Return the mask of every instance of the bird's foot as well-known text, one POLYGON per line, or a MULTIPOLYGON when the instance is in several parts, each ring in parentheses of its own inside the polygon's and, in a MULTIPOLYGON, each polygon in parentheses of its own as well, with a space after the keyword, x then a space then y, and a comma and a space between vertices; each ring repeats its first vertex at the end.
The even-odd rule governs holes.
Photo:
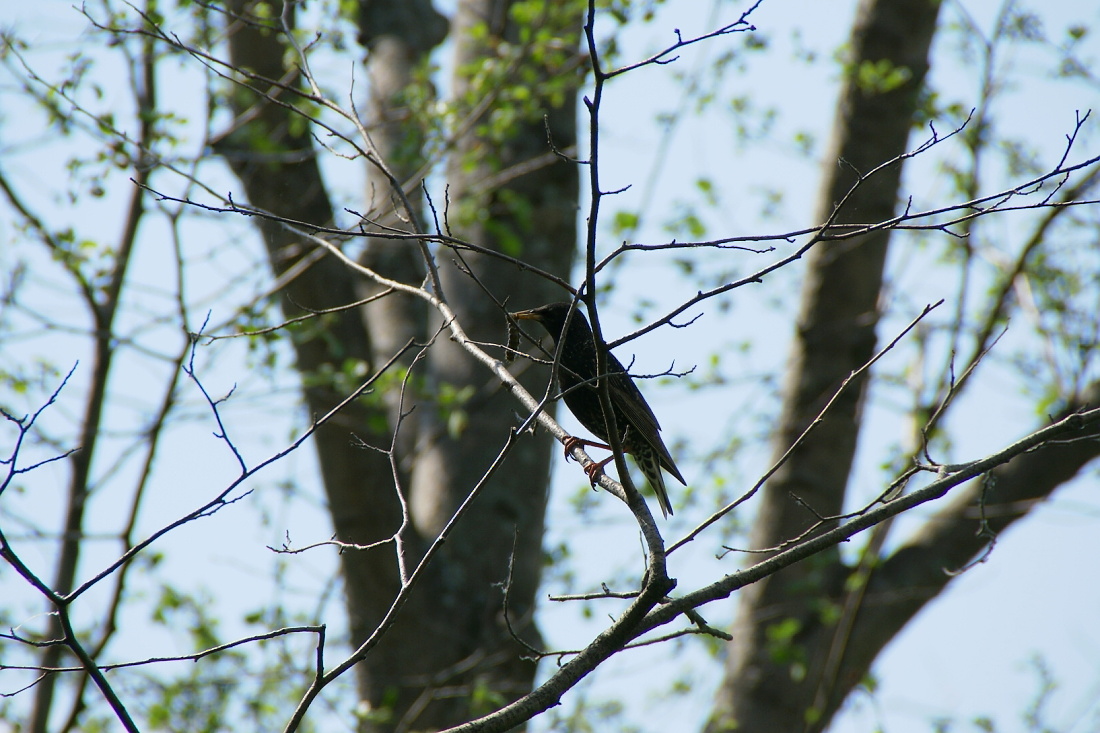
POLYGON ((574 436, 568 436, 563 443, 564 447, 564 452, 566 459, 570 458, 573 449, 584 444, 583 440, 574 436))
POLYGON ((614 456, 612 456, 599 462, 595 462, 585 466, 583 470, 588 477, 593 488, 595 488, 599 480, 599 476, 603 471, 606 464, 613 460, 614 456))
POLYGON ((564 451, 566 458, 571 457, 572 450, 579 446, 584 446, 612 450, 608 445, 601 443, 587 440, 572 436, 567 436, 563 443, 564 447, 564 451))

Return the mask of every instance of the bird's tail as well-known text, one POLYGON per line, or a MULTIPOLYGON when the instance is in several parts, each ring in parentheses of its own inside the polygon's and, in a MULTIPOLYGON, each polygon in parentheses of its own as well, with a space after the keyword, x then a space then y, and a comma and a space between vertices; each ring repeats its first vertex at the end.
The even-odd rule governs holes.
POLYGON ((649 451, 634 451, 633 455, 639 467, 656 495, 664 518, 668 518, 673 512, 672 506, 666 490, 664 479, 658 455, 650 449, 649 451))

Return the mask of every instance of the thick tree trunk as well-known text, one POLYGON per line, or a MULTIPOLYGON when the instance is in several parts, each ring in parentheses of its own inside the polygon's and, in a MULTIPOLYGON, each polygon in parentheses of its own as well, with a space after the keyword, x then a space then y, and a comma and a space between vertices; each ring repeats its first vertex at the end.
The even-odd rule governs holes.
MULTIPOLYGON (((881 535, 868 546, 869 557, 855 569, 844 566, 835 551, 790 568, 742 591, 726 672, 707 731, 823 731, 888 642, 957 576, 943 571, 960 569, 987 550, 990 541, 1100 454, 1095 430, 1076 441, 1048 446, 1018 458, 960 492, 917 533, 889 557, 879 557, 881 535), (986 532, 976 532, 984 517, 986 532)), ((851 67, 842 94, 819 215, 823 220, 861 175, 904 152, 939 8, 933 0, 864 0, 860 5, 851 45, 851 67), (909 71, 907 83, 884 94, 858 86, 856 72, 861 65, 883 62, 909 71)), ((777 458, 798 437, 845 378, 872 357, 888 232, 819 246, 810 256, 802 306, 775 449, 777 458)), ((822 516, 840 513, 857 442, 865 379, 841 399, 767 486, 754 527, 753 546, 771 548, 801 533, 816 520, 793 495, 822 516)), ((898 165, 862 183, 836 221, 868 224, 889 218, 894 211, 902 169, 898 165)), ((1063 407, 1059 419, 1100 400, 1100 385, 1094 385, 1086 394, 1063 407)))
MULTIPOLYGON (((507 600, 512 629, 532 642, 539 640, 532 616, 542 561, 542 537, 551 450, 549 437, 524 438, 484 489, 390 629, 360 667, 360 693, 371 712, 362 722, 364 730, 429 730, 463 722, 476 712, 477 700, 512 700, 531 689, 535 668, 504 623, 502 584, 514 564, 507 600)), ((515 406, 482 369, 446 339, 439 339, 413 368, 421 404, 401 428, 397 449, 399 479, 410 500, 412 525, 405 533, 407 559, 414 563, 492 463, 515 422, 515 406), (463 405, 443 405, 438 397, 473 388, 463 405), (442 409, 464 413, 464 421, 448 420, 442 409)), ((547 113, 558 146, 570 147, 576 138, 573 93, 564 94, 565 102, 519 124, 508 138, 490 144, 471 135, 458 139, 454 155, 467 163, 449 168, 449 198, 456 210, 479 214, 469 219, 448 212, 453 233, 487 247, 502 246, 482 223, 488 215, 495 231, 514 232, 523 243, 521 257, 538 267, 567 276, 574 255, 578 178, 573 165, 557 159, 493 186, 489 181, 502 170, 548 153, 541 115, 547 113)), ((446 32, 446 21, 425 2, 361 0, 360 41, 367 47, 370 96, 366 108, 375 150, 399 179, 423 167, 417 121, 408 118, 403 99, 417 67, 446 32)), ((395 400, 361 400, 316 435, 326 492, 339 540, 364 544, 389 537, 401 524, 388 456, 353 445, 352 434, 375 446, 389 447, 396 422, 395 400)), ((224 138, 218 147, 246 188, 251 204, 296 220, 328 225, 333 215, 307 131, 286 108, 267 103, 258 118, 224 138), (262 138, 264 154, 249 142, 262 138)), ((351 359, 377 368, 411 336, 426 342, 438 324, 415 299, 388 297, 356 312, 331 314, 318 337, 295 339, 300 369, 307 377, 326 365, 339 374, 351 359)), ((392 547, 341 554, 354 645, 375 630, 401 585, 392 547)), ((496 51, 493 44, 516 33, 508 20, 508 2, 462 2, 454 25, 460 77, 496 51), (477 43, 467 33, 486 18, 493 19, 477 43)), ((331 258, 321 258, 290 281, 283 307, 290 315, 299 304, 318 309, 350 303, 374 290, 331 258)), ((503 341, 504 314, 444 250, 439 253, 445 296, 474 339, 503 341)), ((230 45, 234 62, 269 79, 284 78, 285 45, 278 36, 245 22, 231 28, 230 45)), ((516 267, 485 258, 467 257, 467 262, 494 296, 518 307, 561 297, 536 278, 525 279, 516 267)), ((419 286, 426 270, 415 245, 406 240, 369 239, 363 263, 404 282, 419 286)), ((312 252, 312 247, 276 224, 260 223, 273 267, 280 274, 312 252)), ((373 219, 410 226, 393 216, 395 193, 388 178, 370 170, 366 208, 373 219)), ((314 385, 305 390, 311 413, 326 412, 342 395, 314 385)), ((238 97, 240 112, 259 102, 255 94, 238 97)), ((420 181, 401 181, 414 201, 420 181)), ((252 5, 239 1, 234 11, 248 14, 252 5)), ((580 28, 579 13, 567 27, 580 28)), ((554 70, 535 69, 544 78, 554 70)))
MULTIPOLYGON (((834 550, 743 590, 724 680, 708 730, 793 731, 823 729, 831 714, 816 699, 832 629, 822 621, 830 600, 837 597, 846 574, 834 550)), ((818 219, 823 222, 860 176, 905 151, 918 96, 928 65, 928 55, 939 7, 933 0, 862 0, 851 40, 851 62, 842 91, 819 207, 818 219), (906 83, 886 91, 859 85, 859 66, 884 61, 909 73, 906 83)), ((880 232, 863 237, 823 243, 811 251, 775 447, 777 459, 799 437, 846 377, 872 357, 889 232, 880 232)), ((857 442, 865 379, 851 385, 809 437, 765 486, 751 542, 755 548, 771 548, 800 534, 816 520, 806 505, 822 516, 840 513, 857 442)), ((863 182, 837 217, 837 223, 878 222, 893 216, 902 168, 897 164, 863 182)))
MULTIPOLYGON (((472 693, 476 686, 489 687, 508 702, 531 690, 536 664, 520 659, 525 653, 512 637, 513 630, 534 645, 540 640, 532 618, 542 565, 542 542, 552 442, 543 437, 522 440, 482 490, 472 514, 447 543, 439 562, 446 581, 435 595, 436 612, 431 640, 455 668, 468 668, 438 680, 439 695, 418 721, 428 727, 454 723, 471 715, 470 698, 448 698, 443 689, 458 684, 472 693), (508 599, 512 632, 504 622, 501 583, 508 578, 509 560, 515 553, 508 599)), ((535 118, 521 119, 505 138, 487 139, 471 132, 458 138, 446 172, 451 207, 446 216, 454 235, 500 251, 517 242, 520 250, 509 253, 566 278, 575 255, 578 173, 574 165, 549 155, 542 115, 546 114, 557 144, 568 147, 576 142, 574 92, 555 108, 546 103, 535 118), (491 183, 500 174, 541 158, 547 163, 515 177, 503 174, 504 185, 491 183)), ((419 415, 418 440, 409 486, 415 526, 423 536, 434 537, 490 465, 516 422, 516 405, 466 352, 448 340, 440 339, 428 353, 428 391, 451 392, 467 385, 476 388, 461 408, 465 419, 457 431, 442 410, 430 409, 419 415)), ((465 270, 467 266, 497 299, 518 308, 562 297, 549 284, 497 259, 466 253, 461 264, 454 253, 444 250, 438 258, 443 294, 471 337, 481 342, 500 342, 505 332, 504 313, 465 270)), ((471 90, 466 80, 480 64, 499 59, 498 47, 505 41, 517 49, 517 31, 509 17, 510 0, 468 0, 459 4, 452 26, 455 54, 454 100, 464 100, 471 90)), ((554 24, 575 48, 580 21, 579 13, 568 22, 554 24)), ((529 391, 538 393, 546 376, 532 372, 524 380, 529 391)), ((474 130, 499 105, 490 103, 487 113, 470 126, 474 130)), ((537 78, 548 81, 553 70, 537 69, 537 78)), ((491 90, 477 90, 475 103, 491 90)))
MULTIPOLYGON (((257 93, 236 89, 231 97, 238 115, 262 104, 259 116, 220 138, 215 147, 242 182, 250 204, 296 221, 332 225, 333 212, 307 128, 289 109, 272 103, 264 104, 260 95, 267 94, 292 102, 296 100, 290 94, 252 82, 257 93)), ((313 437, 337 539, 351 543, 368 543, 388 537, 400 527, 401 516, 387 455, 354 445, 353 435, 372 445, 389 443, 390 427, 388 415, 375 404, 360 400, 348 406, 336 419, 323 426, 313 437)), ((304 396, 311 415, 325 415, 345 396, 310 377, 330 366, 337 375, 353 360, 367 364, 365 372, 374 372, 376 352, 368 329, 355 311, 343 311, 326 316, 322 324, 293 339, 298 369, 305 378, 304 396)), ((254 24, 257 18, 280 17, 281 9, 257 14, 257 3, 240 0, 232 4, 232 12, 241 19, 226 29, 233 66, 270 79, 285 79, 286 44, 281 37, 254 24)), ((388 604, 400 583, 391 551, 377 550, 370 552, 344 552, 340 556, 354 641, 369 633, 362 597, 375 598, 375 605, 388 604)), ((357 278, 332 257, 322 257, 289 281, 278 302, 285 316, 303 315, 302 307, 318 310, 345 305, 358 299, 357 278)), ((257 221, 276 277, 318 254, 313 246, 275 222, 257 221)), ((413 602, 407 612, 423 612, 413 602)))

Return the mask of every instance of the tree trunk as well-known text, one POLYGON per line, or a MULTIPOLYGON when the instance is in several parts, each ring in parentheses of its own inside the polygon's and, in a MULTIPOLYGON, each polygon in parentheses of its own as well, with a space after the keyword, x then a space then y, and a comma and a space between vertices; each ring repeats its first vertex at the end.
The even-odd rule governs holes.
MULTIPOLYGON (((990 541, 1100 454, 1096 429, 1073 440, 1020 456, 959 492, 925 526, 888 557, 879 555, 888 526, 879 527, 858 567, 845 567, 836 550, 793 567, 743 590, 724 678, 707 731, 823 731, 889 641, 933 598, 943 591, 959 570, 989 549, 990 541)), ((823 221, 861 175, 904 152, 939 10, 933 0, 865 0, 860 4, 851 44, 853 57, 842 93, 819 215, 823 221), (885 61, 892 69, 908 69, 908 80, 883 94, 856 83, 861 65, 885 61)), ((889 233, 818 245, 809 256, 800 317, 775 446, 777 460, 807 427, 844 379, 871 358, 889 233)), ((753 534, 753 547, 770 548, 798 535, 823 515, 840 514, 857 442, 865 378, 854 384, 766 486, 753 534)), ((838 223, 871 223, 889 219, 895 208, 902 167, 895 165, 863 182, 836 219, 838 223)), ((1100 383, 1063 405, 1058 420, 1100 400, 1100 383)))
MULTIPOLYGON (((742 592, 724 679, 708 730, 790 731, 823 729, 831 715, 816 698, 832 630, 822 619, 841 590, 845 573, 835 549, 747 588, 742 592)), ((940 5, 934 0, 862 0, 851 40, 851 58, 840 101, 817 218, 824 222, 861 175, 905 152, 940 5), (908 80, 887 92, 858 83, 860 65, 885 62, 908 71, 908 80)), ((879 232, 862 237, 818 244, 809 255, 794 348, 784 389, 783 406, 773 453, 777 460, 813 420, 846 377, 870 359, 876 347, 875 331, 889 232, 879 232)), ((806 530, 817 519, 805 506, 822 516, 840 514, 858 437, 865 378, 853 383, 802 445, 764 487, 751 545, 760 549, 774 547, 806 530)), ((896 164, 863 182, 838 215, 837 223, 878 222, 893 216, 902 168, 896 164)))
MULTIPOLYGON (((532 615, 542 562, 542 537, 551 450, 549 436, 522 439, 451 536, 392 627, 359 668, 359 691, 369 710, 362 723, 363 730, 431 730, 463 722, 478 712, 478 698, 496 706, 530 690, 536 668, 504 624, 502 584, 513 566, 507 601, 512 629, 532 643, 539 641, 532 615)), ((462 351, 442 337, 413 371, 425 386, 408 390, 404 410, 421 401, 399 432, 396 460, 401 485, 410 502, 412 525, 405 533, 407 561, 415 562, 490 466, 515 423, 515 403, 462 351), (451 421, 444 416, 441 395, 460 393, 473 390, 462 405, 445 405, 451 421)), ((471 218, 446 212, 455 234, 483 246, 501 248, 493 232, 508 231, 522 240, 520 258, 565 277, 574 258, 578 177, 574 165, 554 158, 499 185, 490 184, 494 174, 549 153, 541 116, 547 114, 558 146, 571 147, 575 140, 575 86, 556 107, 547 103, 503 140, 486 141, 469 134, 456 140, 456 163, 449 168, 449 200, 471 218)), ((424 166, 417 120, 409 119, 403 99, 419 65, 446 32, 445 20, 426 2, 361 0, 360 40, 368 49, 369 100, 366 105, 374 150, 399 180, 424 166)), ((400 510, 388 455, 354 445, 353 435, 376 447, 389 447, 397 421, 397 401, 388 397, 358 400, 315 436, 325 488, 339 540, 365 544, 390 537, 401 526, 400 510)), ((329 225, 333 216, 309 134, 287 108, 267 103, 257 118, 224 137, 217 147, 241 180, 253 205, 299 221, 329 225), (263 139, 263 154, 249 141, 263 139)), ((326 315, 322 334, 295 340, 299 368, 307 378, 326 366, 340 374, 352 359, 374 371, 410 337, 426 342, 438 324, 417 300, 389 296, 362 309, 326 315)), ((374 631, 401 586, 392 545, 372 550, 341 553, 353 646, 374 631)), ((494 44, 517 35, 508 15, 509 2, 462 2, 453 25, 461 91, 470 66, 497 52, 494 44), (489 17, 488 34, 472 41, 469 30, 489 17)), ((330 257, 322 257, 289 282, 282 308, 291 316, 299 304, 316 309, 348 304, 375 290, 330 257)), ((454 262, 452 252, 438 252, 445 296, 473 339, 501 342, 505 332, 504 313, 454 262)), ((280 37, 247 23, 236 23, 229 36, 233 62, 268 79, 283 79, 286 45, 280 37)), ((514 265, 467 255, 466 262, 495 297, 520 308, 557 297, 545 281, 523 277, 514 265)), ((362 261, 388 276, 418 286, 427 272, 413 241, 370 238, 362 261)), ((277 224, 260 222, 273 269, 278 275, 314 252, 311 246, 277 224)), ((366 208, 371 219, 410 226, 393 215, 395 194, 389 178, 370 169, 366 208)), ((304 391, 312 414, 323 414, 345 395, 313 385, 304 391)), ((238 92, 238 114, 263 100, 238 92)), ((418 180, 401 181, 410 199, 418 201, 418 180)), ((235 12, 252 14, 253 5, 237 0, 235 12)), ((580 27, 579 8, 568 26, 580 27)), ((556 71, 535 69, 543 80, 556 71)), ((540 387, 533 373, 528 388, 540 387)))

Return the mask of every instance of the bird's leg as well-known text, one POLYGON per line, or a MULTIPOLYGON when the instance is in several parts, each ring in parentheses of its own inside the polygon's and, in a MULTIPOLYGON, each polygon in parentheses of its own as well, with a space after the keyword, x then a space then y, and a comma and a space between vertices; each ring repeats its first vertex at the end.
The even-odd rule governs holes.
POLYGON ((587 440, 572 436, 568 436, 564 442, 564 450, 566 458, 569 458, 573 449, 579 446, 593 447, 608 450, 612 450, 610 446, 602 443, 587 440))
MULTIPOLYGON (((564 443, 567 460, 571 455, 572 449, 578 446, 585 446, 608 450, 613 450, 610 446, 603 443, 583 439, 573 436, 568 436, 564 443)), ((602 461, 589 464, 583 470, 589 478, 594 489, 598 480, 597 476, 610 461, 614 459, 614 454, 602 461)))

